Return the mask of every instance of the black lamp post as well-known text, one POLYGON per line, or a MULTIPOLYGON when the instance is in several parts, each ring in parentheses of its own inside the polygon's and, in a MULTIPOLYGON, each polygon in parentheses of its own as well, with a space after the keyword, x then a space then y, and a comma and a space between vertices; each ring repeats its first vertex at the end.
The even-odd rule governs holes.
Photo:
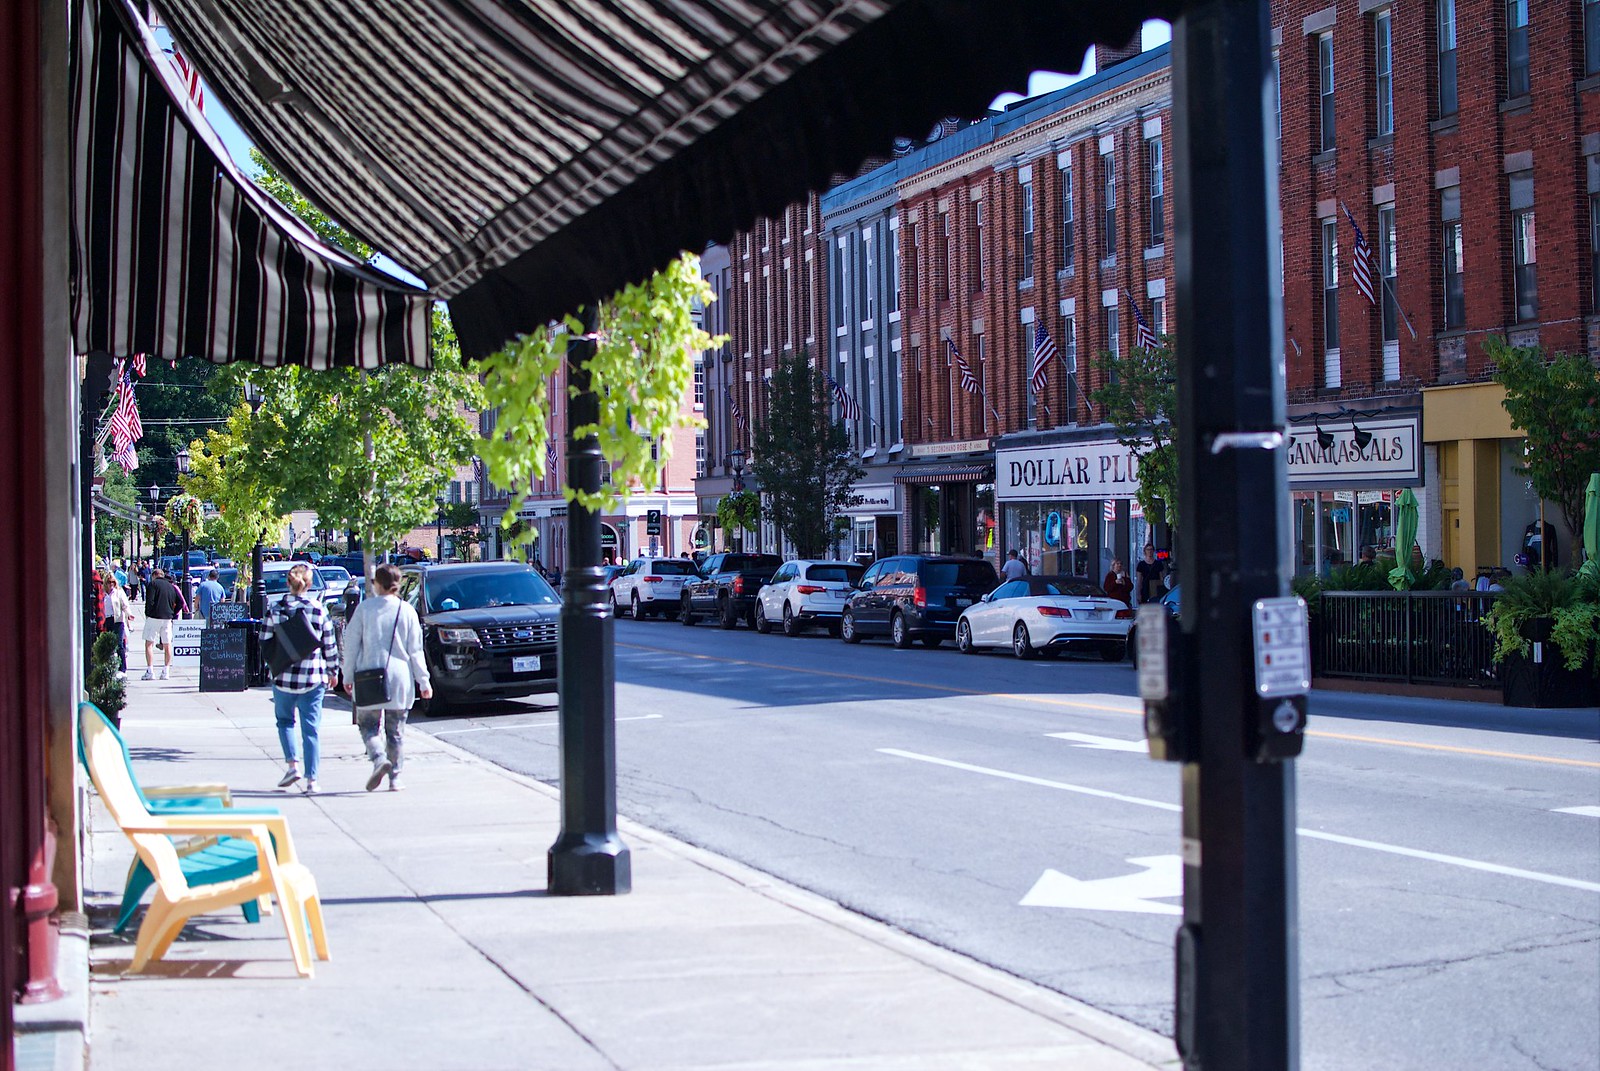
MULTIPOLYGON (((746 454, 742 448, 737 447, 730 453, 730 464, 734 472, 732 490, 736 494, 744 491, 744 483, 742 477, 745 465, 746 454)), ((733 532, 732 537, 736 545, 735 550, 743 551, 743 528, 739 527, 733 532)))
POLYGON ((436 509, 436 562, 443 562, 442 535, 442 513, 447 501, 441 493, 435 497, 436 509))
MULTIPOLYGON (((186 522, 182 531, 181 572, 181 589, 185 607, 191 606, 190 568, 189 558, 191 546, 191 530, 186 522)), ((178 475, 187 475, 190 470, 190 454, 186 448, 182 448, 174 455, 178 475)))

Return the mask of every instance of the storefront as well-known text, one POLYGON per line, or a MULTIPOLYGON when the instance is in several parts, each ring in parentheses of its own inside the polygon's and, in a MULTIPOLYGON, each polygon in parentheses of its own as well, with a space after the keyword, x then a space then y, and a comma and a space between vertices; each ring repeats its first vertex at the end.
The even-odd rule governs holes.
POLYGON ((904 537, 902 551, 984 556, 994 560, 996 541, 994 470, 987 455, 991 444, 985 439, 914 445, 910 450, 911 460, 893 477, 903 496, 901 533, 904 537))
POLYGON ((852 489, 850 504, 842 513, 851 521, 842 550, 844 557, 860 560, 870 560, 898 553, 901 504, 901 487, 891 482, 860 483, 852 489))
POLYGON ((1295 549, 1295 572, 1325 574, 1332 568, 1355 563, 1367 548, 1379 557, 1395 557, 1395 506, 1401 491, 1411 487, 1419 500, 1418 542, 1427 557, 1435 532, 1429 510, 1423 506, 1424 470, 1420 413, 1413 410, 1365 417, 1341 413, 1314 415, 1291 422, 1287 451, 1295 549))
POLYGON ((1134 498, 1138 488, 1138 456, 1116 440, 1099 439, 1026 445, 1000 450, 996 454, 995 491, 1000 509, 1000 554, 1015 548, 1033 571, 1046 575, 1071 575, 1100 580, 1117 558, 1130 568, 1145 542, 1154 542, 1151 528, 1134 498))

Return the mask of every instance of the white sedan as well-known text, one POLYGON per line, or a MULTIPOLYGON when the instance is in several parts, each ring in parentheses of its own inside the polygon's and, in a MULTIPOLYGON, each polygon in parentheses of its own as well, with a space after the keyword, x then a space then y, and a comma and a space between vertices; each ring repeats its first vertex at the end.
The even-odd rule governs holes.
POLYGON ((1129 632, 1134 622, 1134 611, 1120 600, 1106 595, 1092 580, 1069 576, 1030 576, 1005 582, 961 614, 957 624, 956 647, 968 655, 986 647, 1009 647, 1020 660, 1040 656, 1053 657, 1071 646, 1098 650, 1105 661, 1122 661, 1126 656, 1129 632))
POLYGON ((753 613, 756 630, 765 634, 779 624, 786 636, 797 636, 813 625, 825 625, 831 633, 837 636, 845 603, 864 571, 862 566, 843 561, 793 560, 783 564, 760 590, 753 613))
POLYGON ((610 599, 613 615, 618 616, 625 607, 633 619, 638 620, 646 616, 664 616, 672 619, 677 616, 683 584, 688 579, 700 575, 692 560, 677 558, 646 558, 637 558, 612 580, 610 587, 610 599))

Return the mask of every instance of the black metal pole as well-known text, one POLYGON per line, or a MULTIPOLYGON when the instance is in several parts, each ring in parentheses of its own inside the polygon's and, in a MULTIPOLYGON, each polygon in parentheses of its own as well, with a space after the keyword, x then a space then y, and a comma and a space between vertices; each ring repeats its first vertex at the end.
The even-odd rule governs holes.
POLYGON ((96 352, 88 355, 85 364, 85 374, 80 391, 80 432, 78 466, 80 505, 80 531, 84 589, 83 596, 83 664, 86 671, 92 660, 92 646, 99 632, 100 608, 94 594, 94 570, 96 555, 94 534, 93 481, 95 474, 95 422, 111 389, 110 379, 114 361, 108 353, 96 352))
MULTIPOLYGON (((265 585, 263 572, 264 550, 262 539, 259 535, 251 551, 251 578, 249 600, 249 616, 258 623, 264 619, 265 607, 265 585)), ((247 639, 247 650, 252 684, 262 683, 265 678, 265 668, 260 658, 259 627, 250 629, 247 639)))
POLYGON ((1184 590, 1182 641, 1190 653, 1205 635, 1205 658, 1194 658, 1184 694, 1188 725, 1197 728, 1199 752, 1183 765, 1184 922, 1178 938, 1177 1039, 1186 1067, 1243 1071, 1295 1071, 1299 1064, 1297 925, 1294 770, 1291 761, 1259 759, 1261 704, 1256 692, 1252 616, 1254 600, 1286 595, 1290 568, 1285 450, 1274 434, 1284 431, 1283 334, 1276 251, 1270 238, 1279 232, 1277 164, 1268 151, 1272 96, 1268 6, 1258 0, 1215 0, 1191 8, 1175 23, 1173 65, 1178 378, 1180 386, 1180 569, 1184 590))
MULTIPOLYGON (((548 851, 548 891, 553 895, 612 895, 631 891, 631 857, 617 832, 614 685, 614 626, 601 577, 601 515, 573 502, 567 517, 567 565, 562 590, 558 655, 562 831, 548 851)), ((595 350, 593 340, 575 336, 568 344, 566 359, 570 390, 567 405, 567 479, 574 489, 594 493, 600 490, 602 458, 597 438, 592 434, 580 439, 570 435, 570 429, 598 423, 598 400, 583 364, 595 350)), ((598 315, 592 306, 581 313, 586 336, 595 332, 598 315)))
POLYGON ((181 576, 180 582, 184 606, 189 609, 190 615, 193 616, 191 598, 189 557, 191 546, 191 537, 187 526, 182 537, 181 562, 180 566, 181 576))

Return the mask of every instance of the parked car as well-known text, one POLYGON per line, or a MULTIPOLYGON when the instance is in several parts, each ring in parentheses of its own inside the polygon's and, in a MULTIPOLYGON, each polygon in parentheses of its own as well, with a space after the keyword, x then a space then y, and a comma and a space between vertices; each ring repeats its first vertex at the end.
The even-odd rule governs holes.
POLYGON ((958 616, 999 584, 994 565, 983 559, 934 555, 900 555, 881 559, 868 566, 842 611, 841 638, 849 644, 874 635, 888 635, 897 648, 905 649, 917 640, 932 648, 955 635, 958 616))
POLYGON ((708 556, 701 570, 702 575, 684 584, 680 601, 680 623, 693 625, 700 614, 714 615, 722 628, 733 629, 741 619, 755 627, 754 609, 757 594, 783 563, 777 555, 736 552, 723 552, 708 556))
POLYGON ((815 625, 826 625, 831 635, 838 635, 844 604, 864 572, 863 566, 841 561, 800 559, 784 563, 758 593, 754 623, 758 632, 767 633, 777 623, 786 636, 796 636, 815 625))
POLYGON ((680 608, 680 599, 685 582, 700 575, 690 559, 641 557, 631 562, 610 582, 610 599, 613 616, 618 615, 623 607, 627 607, 631 617, 638 620, 646 616, 677 616, 680 608))
POLYGON ((1008 647, 1018 659, 1030 659, 1042 654, 1053 658, 1063 650, 1081 648, 1096 650, 1105 661, 1121 661, 1126 657, 1129 633, 1134 621, 1134 611, 1119 599, 1108 596, 1095 582, 1082 577, 1037 575, 1006 581, 960 614, 955 640, 962 653, 976 653, 982 648, 1008 647))
POLYGON ((404 568, 400 596, 415 608, 423 627, 425 652, 434 693, 426 708, 429 714, 439 714, 475 700, 511 698, 557 690, 557 645, 560 597, 534 569, 524 563, 497 561, 404 568))
POLYGON ((345 591, 352 577, 351 573, 342 566, 328 565, 325 559, 324 564, 315 565, 313 570, 321 575, 327 590, 323 601, 330 611, 337 615, 342 615, 346 596, 345 591))
MULTIPOLYGON (((264 562, 262 567, 265 595, 264 606, 269 609, 284 599, 288 592, 288 584, 287 575, 291 568, 307 563, 280 560, 264 562)), ((310 585, 306 593, 308 597, 321 601, 325 597, 327 590, 326 584, 318 571, 308 566, 310 577, 310 585)))

